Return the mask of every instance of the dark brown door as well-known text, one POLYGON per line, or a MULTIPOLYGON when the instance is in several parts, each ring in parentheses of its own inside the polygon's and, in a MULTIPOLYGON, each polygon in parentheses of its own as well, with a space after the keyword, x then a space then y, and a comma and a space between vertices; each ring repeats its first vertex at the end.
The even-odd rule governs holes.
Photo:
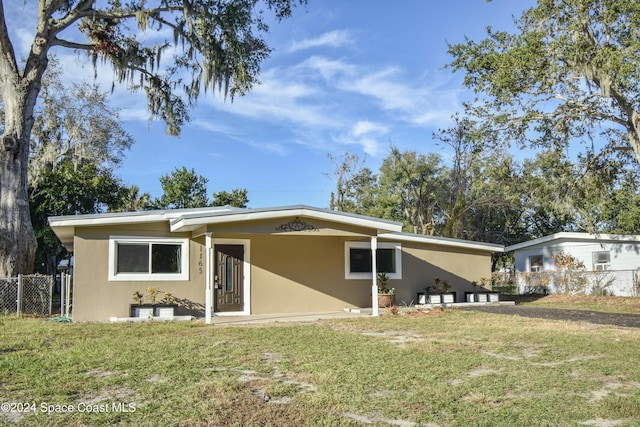
POLYGON ((230 311, 242 311, 244 307, 243 294, 243 269, 244 249, 243 245, 214 245, 215 259, 215 266, 216 302, 215 311, 221 312, 230 311))

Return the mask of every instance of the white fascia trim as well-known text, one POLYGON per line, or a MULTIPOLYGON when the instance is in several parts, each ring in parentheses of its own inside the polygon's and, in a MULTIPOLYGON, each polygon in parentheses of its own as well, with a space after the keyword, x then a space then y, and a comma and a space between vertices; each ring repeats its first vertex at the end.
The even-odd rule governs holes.
POLYGON ((154 222, 159 222, 167 220, 166 215, 156 215, 151 214, 147 215, 126 216, 112 217, 96 217, 88 218, 56 217, 49 217, 49 223, 52 228, 57 227, 99 226, 100 225, 132 224, 154 222))
POLYGON ((48 218, 50 227, 67 227, 90 226, 109 225, 128 224, 147 223, 169 221, 188 215, 217 214, 221 213, 234 212, 237 208, 221 208, 205 207, 207 208, 180 209, 172 210, 170 209, 158 211, 139 211, 123 213, 90 214, 82 215, 53 216, 48 218))
POLYGON ((640 235, 605 234, 595 234, 575 232, 562 232, 544 236, 539 238, 509 246, 505 248, 505 252, 509 252, 546 243, 553 241, 566 239, 567 240, 576 240, 598 242, 640 242, 640 235))
POLYGON ((209 216, 198 215, 190 218, 188 215, 177 218, 170 223, 170 230, 173 232, 190 230, 206 224, 215 224, 233 222, 240 222, 291 217, 295 216, 346 224, 387 231, 401 231, 402 227, 400 223, 380 221, 363 217, 349 216, 337 214, 305 208, 293 208, 295 209, 272 210, 252 212, 235 212, 209 216))
POLYGON ((504 252, 505 248, 501 245, 477 242, 446 238, 413 234, 401 233, 384 233, 377 236, 380 238, 398 241, 413 242, 443 246, 478 250, 490 252, 504 252))

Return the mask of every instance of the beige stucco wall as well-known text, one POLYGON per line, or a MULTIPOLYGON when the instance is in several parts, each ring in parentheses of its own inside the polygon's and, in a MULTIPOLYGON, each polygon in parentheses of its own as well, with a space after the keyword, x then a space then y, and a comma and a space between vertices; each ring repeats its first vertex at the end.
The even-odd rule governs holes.
MULTIPOLYGON (((251 235, 250 251, 251 261, 251 314, 310 312, 341 310, 347 307, 367 307, 371 305, 371 282, 346 280, 344 276, 344 237, 312 235, 276 235, 251 235)), ((225 234, 213 237, 237 238, 242 236, 225 234)))
POLYGON ((389 285, 396 288, 396 303, 417 303, 417 292, 424 292, 425 286, 434 284, 434 277, 439 277, 442 281, 447 280, 451 287, 451 292, 456 292, 457 302, 464 302, 465 292, 471 292, 474 288, 470 283, 474 281, 479 283, 482 277, 491 278, 491 253, 483 251, 465 249, 463 250, 450 247, 430 245, 424 245, 403 242, 403 276, 402 280, 391 280, 389 285))
MULTIPOLYGON (((370 241, 361 234, 363 229, 351 228, 332 233, 326 228, 311 232, 271 234, 256 234, 238 233, 230 227, 225 230, 211 230, 213 239, 241 239, 250 241, 251 301, 250 309, 252 314, 309 312, 340 310, 349 307, 371 307, 371 280, 350 280, 345 278, 345 241, 370 241)), ((203 316, 205 300, 205 237, 201 236, 190 241, 190 269, 188 281, 108 281, 108 243, 110 235, 125 236, 188 237, 188 234, 170 234, 167 224, 153 226, 87 227, 77 229, 74 244, 75 266, 73 304, 73 318, 79 321, 106 321, 111 317, 128 317, 134 291, 144 292, 150 286, 166 291, 171 291, 180 305, 178 313, 203 316)), ((391 280, 390 285, 396 288, 396 303, 416 303, 416 295, 437 276, 449 282, 458 294, 458 301, 464 301, 464 292, 472 290, 470 281, 479 281, 481 277, 490 277, 490 252, 484 252, 402 242, 402 280, 391 280)), ((252 231, 271 231, 273 223, 255 227, 252 231)))
POLYGON ((88 227, 77 229, 74 241, 74 262, 73 319, 79 321, 108 321, 110 317, 129 317, 129 305, 133 302, 132 294, 136 291, 146 294, 147 287, 154 287, 163 292, 169 290, 180 303, 179 314, 200 314, 204 309, 204 297, 205 277, 204 264, 200 273, 199 264, 200 249, 204 244, 204 238, 192 240, 189 246, 190 256, 189 281, 108 281, 108 244, 110 235, 121 236, 188 237, 188 234, 170 234, 166 224, 152 226, 148 225, 126 226, 106 228, 88 227))

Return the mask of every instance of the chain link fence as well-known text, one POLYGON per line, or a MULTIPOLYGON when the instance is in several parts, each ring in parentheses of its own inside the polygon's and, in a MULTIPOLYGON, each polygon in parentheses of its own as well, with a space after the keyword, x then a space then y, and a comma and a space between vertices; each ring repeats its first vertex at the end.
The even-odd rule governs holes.
POLYGON ((0 314, 25 314, 41 316, 50 316, 52 311, 52 299, 54 279, 53 276, 37 275, 19 275, 18 277, 6 278, 0 278, 0 314))

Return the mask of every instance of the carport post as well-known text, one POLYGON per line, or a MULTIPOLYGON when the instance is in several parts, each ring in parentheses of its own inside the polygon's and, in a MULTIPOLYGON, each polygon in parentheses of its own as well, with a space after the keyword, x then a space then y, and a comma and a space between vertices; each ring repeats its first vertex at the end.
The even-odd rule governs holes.
POLYGON ((212 290, 213 286, 212 281, 213 274, 212 269, 212 258, 211 260, 212 244, 211 233, 206 233, 205 244, 206 248, 205 251, 206 256, 205 269, 206 278, 205 276, 205 324, 212 324, 212 300, 213 294, 212 290))
POLYGON ((379 316, 378 301, 377 297, 378 293, 377 276, 377 236, 371 236, 372 276, 372 316, 379 316))

